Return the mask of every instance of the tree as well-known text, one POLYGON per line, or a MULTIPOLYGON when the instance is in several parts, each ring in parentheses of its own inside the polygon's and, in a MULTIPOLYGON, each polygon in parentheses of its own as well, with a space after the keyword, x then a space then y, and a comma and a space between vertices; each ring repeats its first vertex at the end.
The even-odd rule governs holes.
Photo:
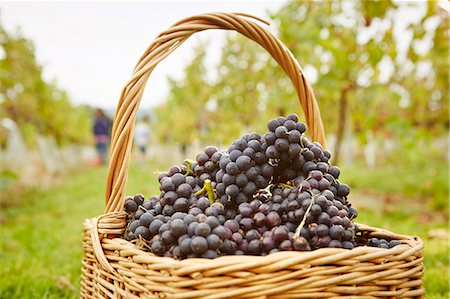
POLYGON ((264 109, 264 92, 261 88, 263 85, 263 79, 266 73, 264 69, 265 65, 266 56, 259 45, 245 38, 234 33, 227 36, 226 42, 222 54, 221 59, 217 68, 218 76, 217 82, 214 83, 212 94, 217 107, 214 112, 214 120, 211 131, 215 135, 215 139, 224 144, 229 144, 244 132, 255 129, 258 123, 255 121, 264 109))
POLYGON ((158 127, 157 131, 162 139, 184 145, 188 145, 195 141, 202 133, 208 130, 209 121, 206 106, 209 96, 210 88, 205 78, 206 69, 204 65, 205 53, 205 48, 201 43, 194 51, 194 57, 190 63, 184 68, 184 78, 177 80, 168 77, 170 89, 166 103, 157 109, 158 119, 158 127))
MULTIPOLYGON (((327 134, 337 136, 333 153, 333 163, 338 164, 344 132, 352 132, 363 144, 369 131, 379 136, 411 137, 422 130, 442 132, 448 128, 448 13, 434 2, 421 2, 321 1, 290 1, 270 15, 277 27, 277 34, 292 52, 306 71, 319 103, 327 134), (399 20, 407 11, 419 17, 402 22, 407 25, 406 31, 398 30, 399 20), (405 38, 409 33, 412 37, 412 42, 405 38), (425 45, 421 50, 417 45, 421 43, 425 45), (433 46, 427 46, 430 40, 433 46)), ((218 81, 209 83, 204 103, 214 102, 216 109, 205 113, 215 121, 209 124, 212 134, 202 135, 210 140, 228 143, 243 131, 257 130, 262 133, 265 124, 269 118, 299 110, 294 89, 288 77, 269 55, 260 46, 245 38, 232 33, 228 35, 218 68, 218 81)), ((190 93, 196 84, 183 84, 183 95, 192 94, 191 98, 185 103, 173 106, 174 110, 187 108, 183 106, 199 96, 198 92, 190 93)), ((167 105, 176 99, 170 98, 167 105)), ((191 75, 186 73, 187 82, 191 75)), ((191 133, 199 135, 199 131, 191 133)))
POLYGON ((272 16, 278 26, 280 38, 286 42, 288 47, 299 60, 302 65, 309 67, 317 72, 317 80, 314 84, 314 88, 323 116, 326 128, 336 132, 336 141, 332 160, 337 164, 340 156, 341 146, 345 131, 351 128, 351 119, 350 108, 354 114, 358 102, 354 99, 358 89, 363 89, 368 96, 360 99, 359 103, 369 104, 374 101, 371 95, 381 82, 376 82, 377 73, 377 66, 383 58, 395 55, 395 45, 392 39, 392 34, 386 34, 378 39, 374 37, 358 42, 358 37, 368 33, 367 28, 375 24, 373 20, 383 18, 386 14, 388 6, 393 5, 385 1, 380 10, 378 6, 366 7, 363 2, 332 1, 328 2, 290 2, 272 16))
POLYGON ((448 130, 449 100, 449 42, 449 16, 447 12, 435 2, 429 2, 427 8, 426 12, 418 23, 410 25, 410 29, 414 32, 413 39, 407 53, 408 60, 406 64, 411 68, 402 71, 402 75, 400 78, 401 84, 408 92, 406 96, 407 98, 402 106, 403 114, 413 120, 414 127, 428 132, 441 133, 445 130, 448 130))
POLYGON ((400 119, 423 125, 433 123, 448 116, 448 35, 448 14, 434 2, 404 3, 361 1, 350 2, 346 1, 302 2, 291 1, 271 16, 278 26, 280 37, 305 67, 311 65, 317 73, 317 80, 313 85, 328 132, 336 132, 336 144, 334 150, 334 163, 338 163, 343 136, 346 130, 363 133, 369 130, 382 132, 388 127, 390 122, 400 119), (417 22, 411 24, 408 32, 412 33, 414 42, 422 36, 426 24, 433 19, 437 19, 438 26, 429 30, 428 34, 434 37, 433 46, 419 56, 414 52, 414 44, 406 44, 407 50, 406 58, 398 50, 399 42, 408 43, 394 33, 401 12, 412 8, 419 12, 422 5, 427 9, 427 13, 417 22), (430 61, 432 78, 416 76, 418 70, 430 61), (405 111, 399 90, 404 92, 410 101, 408 106, 411 111, 405 111), (434 111, 430 111, 429 94, 438 99, 434 111))
POLYGON ((88 109, 81 107, 76 107, 70 102, 68 94, 64 91, 58 88, 55 82, 46 82, 42 77, 42 68, 36 60, 33 42, 24 37, 19 33, 12 35, 8 33, 0 26, 0 50, 3 54, 0 60, 0 117, 7 117, 16 122, 24 135, 28 144, 33 144, 36 133, 54 136, 59 144, 70 142, 87 142, 90 135, 90 118, 88 109))

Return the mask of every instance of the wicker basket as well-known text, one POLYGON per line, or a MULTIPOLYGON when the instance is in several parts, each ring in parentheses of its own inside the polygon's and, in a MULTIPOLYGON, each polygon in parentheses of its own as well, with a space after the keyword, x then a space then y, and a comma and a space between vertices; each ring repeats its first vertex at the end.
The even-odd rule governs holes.
POLYGON ((268 31, 256 23, 257 18, 245 14, 211 13, 184 19, 159 35, 141 57, 130 80, 123 89, 116 112, 112 135, 111 155, 107 183, 105 214, 86 221, 84 227, 81 298, 201 298, 205 299, 238 298, 422 298, 424 291, 422 278, 423 272, 423 243, 419 238, 401 235, 359 224, 360 230, 367 236, 374 236, 401 240, 402 244, 390 249, 385 249, 362 246, 350 250, 330 248, 325 248, 309 252, 279 252, 263 256, 225 256, 214 259, 186 259, 181 261, 165 257, 160 257, 144 251, 119 236, 125 231, 126 217, 123 211, 124 197, 136 113, 148 78, 157 64, 172 52, 194 33, 209 29, 235 30, 258 43, 268 51, 292 80, 305 115, 311 139, 324 144, 325 138, 318 105, 297 61, 286 47, 268 31))

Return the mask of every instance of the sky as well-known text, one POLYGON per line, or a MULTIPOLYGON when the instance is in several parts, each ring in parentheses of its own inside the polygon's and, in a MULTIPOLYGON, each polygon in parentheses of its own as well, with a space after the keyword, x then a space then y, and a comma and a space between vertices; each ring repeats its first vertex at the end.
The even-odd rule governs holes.
MULTIPOLYGON (((267 19, 267 11, 277 11, 286 1, 250 1, 159 1, 135 2, 96 1, 62 2, 23 2, 1 1, 0 6, 0 22, 8 32, 21 31, 25 37, 30 39, 34 42, 37 60, 43 67, 45 80, 56 80, 58 86, 66 90, 74 103, 110 109, 115 107, 122 88, 131 75, 132 69, 143 52, 158 34, 180 19, 197 14, 216 11, 229 12, 245 12, 267 19)), ((219 61, 221 47, 226 33, 217 31, 196 34, 160 64, 151 75, 141 104, 143 108, 157 105, 163 101, 168 91, 167 76, 178 78, 182 76, 184 67, 192 57, 192 49, 199 40, 207 40, 209 48, 207 62, 209 68, 219 61)))

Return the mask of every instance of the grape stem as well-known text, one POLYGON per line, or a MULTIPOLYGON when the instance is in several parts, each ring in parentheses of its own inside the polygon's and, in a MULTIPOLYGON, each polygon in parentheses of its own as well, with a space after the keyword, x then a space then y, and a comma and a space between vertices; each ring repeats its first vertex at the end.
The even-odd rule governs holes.
POLYGON ((304 134, 302 133, 300 137, 300 144, 302 149, 306 150, 306 148, 304 144, 303 145, 303 140, 304 134))
POLYGON ((194 193, 196 194, 193 195, 197 196, 202 195, 206 190, 205 184, 202 189, 201 189, 194 193))
POLYGON ((207 179, 204 181, 204 185, 206 188, 207 193, 210 204, 213 204, 215 200, 215 198, 211 182, 211 180, 207 179))
POLYGON ((136 245, 140 246, 142 248, 146 248, 150 250, 151 252, 151 248, 147 243, 145 239, 143 239, 140 235, 139 237, 136 241, 136 245))
POLYGON ((207 195, 210 202, 212 204, 214 203, 215 199, 214 191, 212 187, 211 180, 207 179, 204 182, 204 184, 203 188, 196 192, 195 195, 197 196, 205 193, 206 191, 207 193, 207 195))
POLYGON ((292 188, 290 189, 294 188, 294 186, 289 184, 283 183, 279 183, 278 185, 282 187, 283 187, 292 188))
POLYGON ((191 174, 193 174, 192 164, 196 162, 194 161, 189 159, 185 159, 187 160, 184 160, 184 162, 187 166, 187 168, 185 176, 187 176, 191 174))
POLYGON ((139 209, 141 209, 146 212, 148 212, 148 210, 142 206, 139 206, 139 209))
POLYGON ((314 199, 317 197, 313 195, 311 199, 310 203, 304 215, 302 220, 296 229, 295 233, 294 234, 293 239, 297 239, 300 235, 301 230, 303 227, 306 221, 306 219, 311 209, 313 204, 314 204, 314 199))

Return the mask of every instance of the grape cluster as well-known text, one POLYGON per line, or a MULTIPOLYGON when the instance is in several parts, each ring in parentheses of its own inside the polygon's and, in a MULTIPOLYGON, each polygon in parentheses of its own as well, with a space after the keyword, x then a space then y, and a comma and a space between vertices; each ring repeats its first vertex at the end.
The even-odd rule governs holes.
POLYGON ((127 197, 125 200, 125 211, 127 212, 127 216, 128 226, 126 234, 126 239, 131 241, 131 240, 143 238, 144 239, 150 239, 151 234, 149 230, 150 223, 161 221, 166 221, 166 216, 161 214, 162 210, 159 200, 156 196, 152 197, 150 200, 144 201, 144 197, 142 194, 138 194, 133 197, 127 197))
POLYGON ((239 249, 234 253, 238 255, 244 254, 257 255, 264 255, 278 251, 293 250, 310 250, 307 240, 302 237, 294 238, 294 234, 288 226, 282 224, 282 218, 277 211, 272 210, 272 204, 269 202, 263 203, 260 199, 255 199, 248 203, 241 203, 238 207, 238 212, 235 217, 226 221, 224 225, 232 232, 231 240, 236 243, 239 249))
POLYGON ((272 211, 277 212, 281 217, 281 223, 288 228, 290 232, 294 232, 294 237, 302 237, 307 240, 311 248, 314 249, 325 247, 341 247, 349 249, 353 248, 356 244, 354 238, 355 231, 352 222, 348 216, 348 208, 338 201, 334 199, 334 195, 331 191, 326 189, 321 191, 312 188, 306 179, 300 187, 284 186, 272 186, 272 196, 269 200, 272 211))
MULTIPOLYGON (((208 198, 202 196, 198 198, 195 205, 188 209, 188 213, 178 211, 169 216, 161 214, 163 209, 159 202, 150 201, 146 201, 139 207, 143 212, 138 217, 128 214, 131 218, 129 222, 127 240, 138 240, 153 252, 158 255, 162 255, 180 258, 202 257, 207 258, 214 258, 220 255, 227 254, 232 254, 236 249, 236 244, 230 240, 231 234, 230 230, 223 225, 226 221, 224 216, 225 210, 222 204, 218 202, 211 204, 208 198)), ((128 201, 134 201, 133 197, 126 200, 126 205, 133 205, 128 201)))
POLYGON ((389 241, 383 238, 377 238, 373 237, 369 239, 367 245, 371 247, 376 247, 380 248, 389 249, 401 244, 401 242, 397 240, 391 240, 389 241))
POLYGON ((142 214, 149 209, 154 205, 158 203, 159 199, 157 196, 154 196, 149 199, 150 200, 144 201, 145 199, 144 195, 140 194, 136 194, 134 197, 128 196, 125 200, 124 209, 127 214, 128 218, 128 220, 132 220, 139 219, 142 214))
MULTIPOLYGON (((128 216, 127 239, 141 245, 157 255, 182 259, 195 257, 212 258, 223 255, 264 255, 279 251, 306 251, 327 247, 351 249, 362 244, 356 237, 357 228, 352 221, 357 215, 357 210, 348 202, 349 186, 338 181, 341 172, 338 167, 330 165, 331 154, 316 142, 309 142, 304 135, 306 127, 294 113, 285 118, 281 117, 269 121, 267 133, 262 136, 257 133, 247 134, 234 142, 226 152, 221 152, 215 147, 209 146, 196 156, 195 161, 186 160, 183 165, 171 167, 168 172, 159 174, 160 195, 146 201, 141 194, 125 199, 125 210, 128 216)), ((396 246, 399 242, 373 238, 363 244, 385 248, 396 246)))
POLYGON ((326 165, 331 155, 328 151, 323 151, 319 143, 310 143, 303 134, 306 130, 305 124, 298 121, 298 117, 294 114, 290 114, 287 118, 281 117, 270 120, 267 126, 269 130, 264 137, 264 148, 267 156, 275 167, 275 173, 273 179, 273 183, 283 183, 298 178, 306 177, 309 171, 319 168, 316 164, 320 162, 319 167, 326 165))
POLYGON ((204 149, 204 151, 200 153, 196 156, 196 163, 191 164, 192 169, 194 174, 199 180, 199 185, 202 185, 203 181, 207 179, 214 181, 217 173, 219 169, 219 160, 221 159, 222 153, 218 151, 217 147, 209 146, 204 149))
POLYGON ((196 204, 198 200, 198 196, 202 195, 201 191, 203 187, 203 180, 202 182, 198 176, 191 175, 189 171, 190 164, 184 164, 181 166, 172 166, 167 173, 161 173, 159 176, 159 181, 161 193, 160 194, 160 202, 162 209, 162 214, 166 216, 170 216, 177 212, 187 213, 192 205, 196 204))
POLYGON ((274 170, 263 150, 263 138, 258 133, 254 133, 245 135, 231 145, 227 152, 222 155, 219 162, 219 169, 216 174, 215 178, 217 183, 216 190, 219 201, 227 207, 235 207, 239 204, 251 201, 256 192, 267 187, 271 181, 274 170))
POLYGON ((267 125, 269 132, 265 133, 264 139, 267 145, 266 150, 266 155, 272 159, 278 159, 282 161, 288 161, 299 154, 301 150, 300 143, 302 135, 306 130, 304 123, 298 122, 298 117, 294 114, 290 114, 287 118, 281 117, 269 121, 267 125))
POLYGON ((172 256, 178 258, 190 258, 195 257, 214 258, 220 255, 227 254, 231 254, 236 249, 234 244, 229 240, 231 232, 222 225, 225 221, 223 205, 217 202, 210 205, 206 198, 203 197, 198 200, 203 208, 195 207, 191 208, 188 213, 176 212, 164 222, 158 224, 157 235, 151 236, 152 240, 148 243, 152 252, 159 255, 172 256))

